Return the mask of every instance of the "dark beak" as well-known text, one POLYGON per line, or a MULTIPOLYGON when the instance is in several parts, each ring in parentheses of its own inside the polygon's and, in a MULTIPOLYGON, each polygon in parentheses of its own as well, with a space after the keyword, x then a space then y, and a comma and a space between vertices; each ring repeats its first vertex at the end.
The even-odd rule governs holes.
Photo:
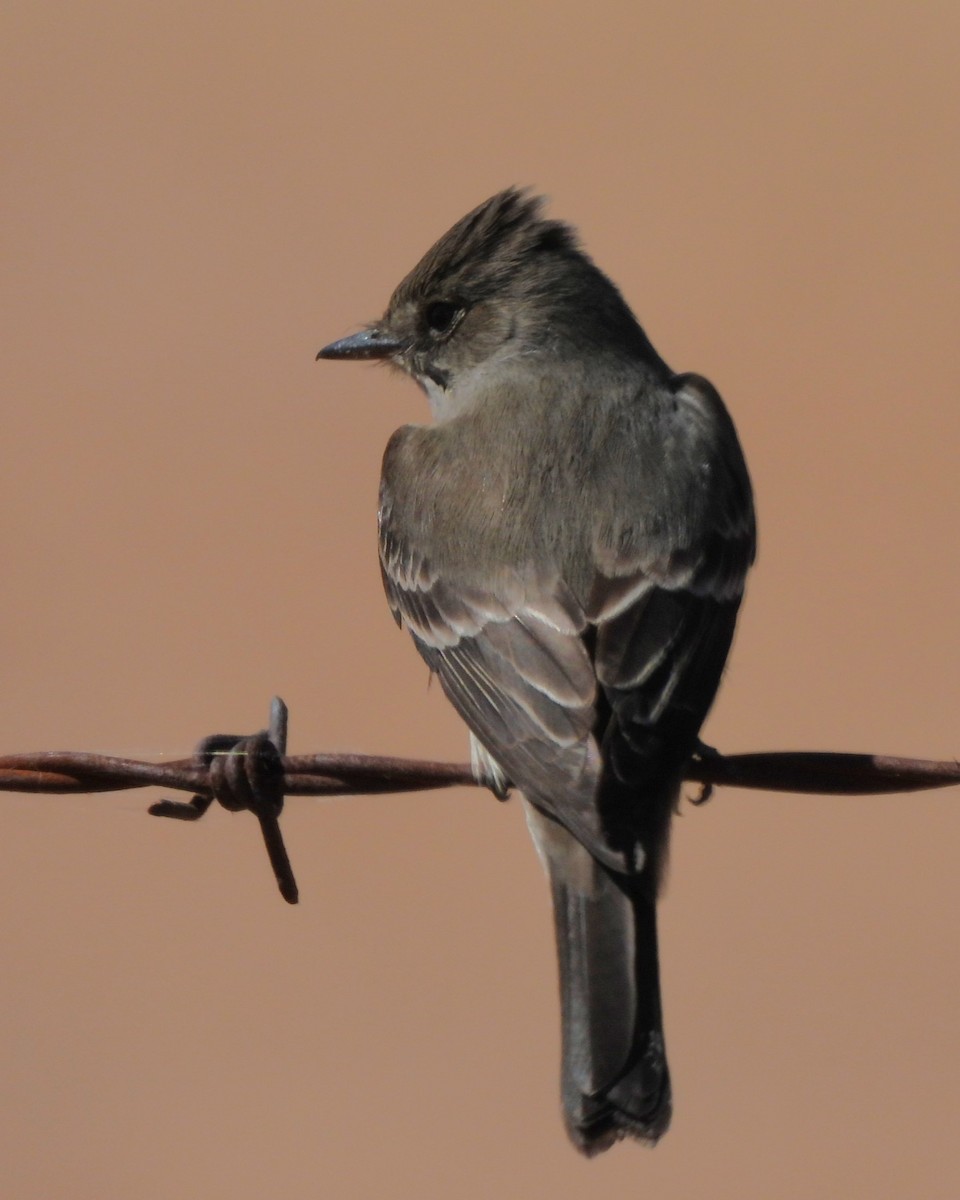
POLYGON ((377 329, 368 329, 329 344, 318 352, 316 359, 350 359, 359 360, 388 358, 402 348, 402 343, 377 329))

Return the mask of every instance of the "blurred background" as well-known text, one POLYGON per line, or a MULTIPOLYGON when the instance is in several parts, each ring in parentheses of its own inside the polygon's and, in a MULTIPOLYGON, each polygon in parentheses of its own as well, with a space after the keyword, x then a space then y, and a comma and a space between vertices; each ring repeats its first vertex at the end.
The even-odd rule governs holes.
MULTIPOLYGON (((957 511, 960 272, 960 11, 955 4, 444 3, 8 3, 0 43, 2 238, 2 752, 65 748, 177 759, 205 733, 261 729, 274 692, 291 705, 291 752, 347 749, 463 760, 467 739, 382 600, 374 534, 380 453, 395 426, 427 417, 417 388, 383 371, 314 362, 316 348, 379 314, 398 279, 457 217, 508 183, 536 185, 620 286, 668 363, 708 375, 732 408, 756 484, 761 550, 725 683, 704 736, 724 751, 806 748, 953 758, 960 752, 957 511)), ((955 1197, 960 1189, 959 794, 837 799, 727 792, 678 818, 661 926, 667 1033, 676 1093, 675 1126, 654 1152, 627 1144, 586 1163, 565 1143, 558 1103, 558 1010, 548 896, 517 805, 467 792, 290 803, 283 824, 302 894, 295 910, 279 900, 252 818, 214 811, 197 827, 148 820, 149 792, 79 798, 1 795, 0 1192, 15 1198, 521 1197, 955 1197)))

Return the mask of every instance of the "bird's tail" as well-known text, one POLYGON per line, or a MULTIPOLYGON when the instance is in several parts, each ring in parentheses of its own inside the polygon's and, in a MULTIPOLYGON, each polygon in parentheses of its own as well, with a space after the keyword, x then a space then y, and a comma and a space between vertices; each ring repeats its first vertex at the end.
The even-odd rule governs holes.
POLYGON ((656 886, 643 876, 618 876, 604 867, 561 825, 527 803, 527 820, 551 882, 559 963, 562 1024, 562 1099, 567 1128, 574 1145, 588 1156, 600 1152, 625 1135, 653 1143, 667 1130, 671 1115, 671 1092, 664 1043, 659 980, 655 898, 656 886))

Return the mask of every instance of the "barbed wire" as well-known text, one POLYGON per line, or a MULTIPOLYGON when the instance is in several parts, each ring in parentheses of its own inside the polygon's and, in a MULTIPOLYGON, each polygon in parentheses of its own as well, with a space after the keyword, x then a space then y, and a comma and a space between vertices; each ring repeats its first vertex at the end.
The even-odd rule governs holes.
MULTIPOLYGON (((151 815, 190 821, 199 820, 215 800, 229 811, 250 810, 257 818, 282 898, 296 904, 299 893, 279 827, 285 796, 333 796, 414 792, 458 786, 479 787, 469 765, 356 754, 286 755, 288 709, 278 696, 271 702, 269 729, 250 735, 215 734, 200 741, 192 758, 156 764, 93 753, 48 751, 0 756, 0 791, 58 794, 89 794, 156 786, 193 793, 189 801, 161 800, 148 807, 151 815)), ((703 804, 718 786, 807 794, 875 795, 943 788, 960 783, 960 763, 863 754, 826 752, 769 752, 727 755, 702 745, 685 769, 684 779, 702 786, 694 804, 703 804)))

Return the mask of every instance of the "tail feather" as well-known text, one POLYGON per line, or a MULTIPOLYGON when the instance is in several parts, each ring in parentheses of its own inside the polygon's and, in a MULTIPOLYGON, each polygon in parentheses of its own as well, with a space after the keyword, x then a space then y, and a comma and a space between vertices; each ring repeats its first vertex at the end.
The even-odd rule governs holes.
POLYGON ((664 1043, 658 967, 655 890, 643 876, 617 876, 601 865, 565 828, 528 803, 526 816, 551 882, 558 952, 562 1023, 562 1096, 566 1125, 572 1141, 584 1154, 596 1154, 626 1135, 653 1143, 668 1129, 671 1113, 671 1093, 664 1043))

